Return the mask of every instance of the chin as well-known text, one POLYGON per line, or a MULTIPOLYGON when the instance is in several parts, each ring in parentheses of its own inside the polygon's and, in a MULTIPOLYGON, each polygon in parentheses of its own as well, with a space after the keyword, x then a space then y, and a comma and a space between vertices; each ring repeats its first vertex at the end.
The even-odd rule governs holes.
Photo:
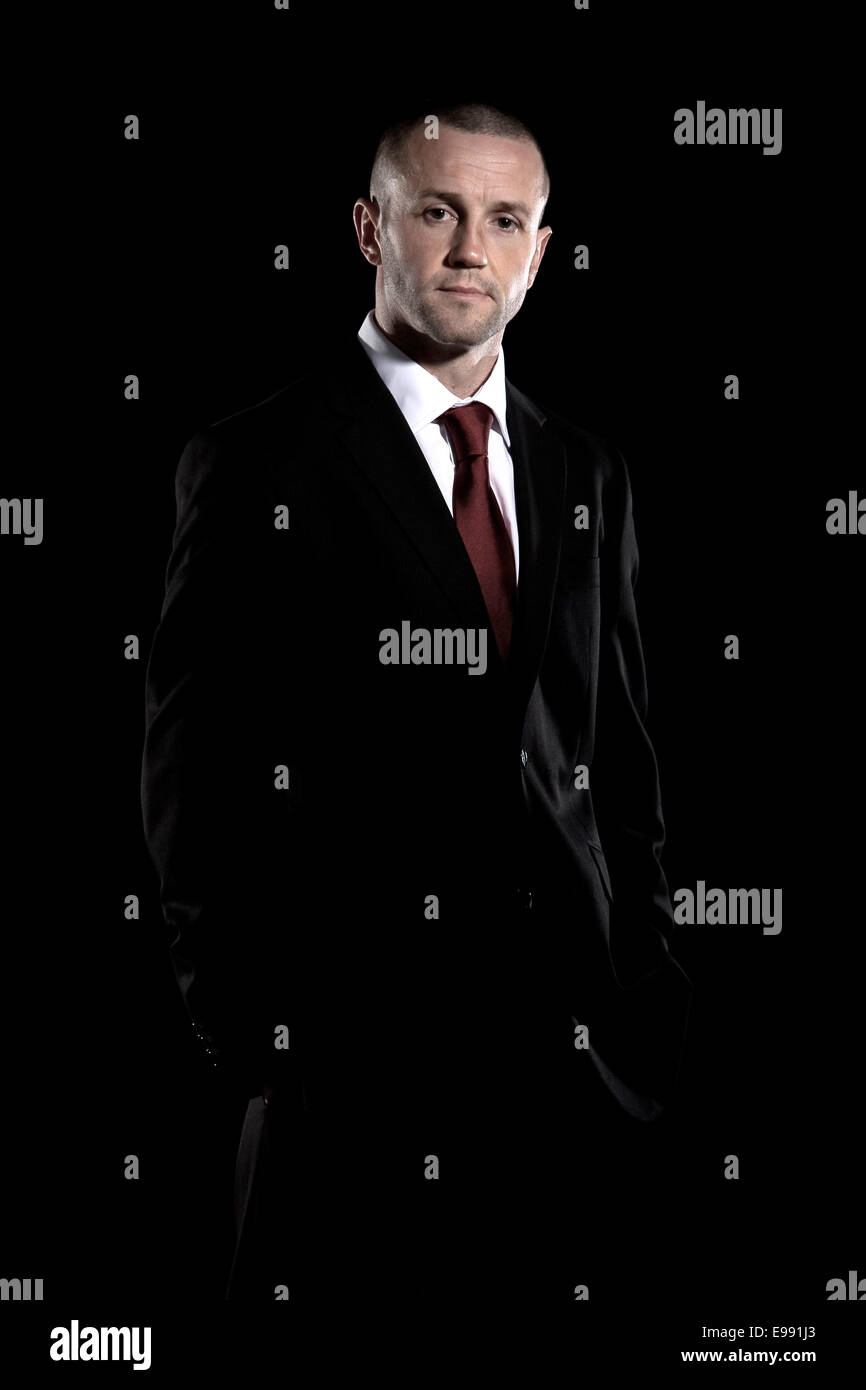
POLYGON ((460 348, 472 348, 481 346, 493 336, 489 333, 479 334, 461 333, 454 331, 449 333, 443 333, 436 339, 442 346, 460 348))
POLYGON ((481 345, 495 335, 498 330, 495 322, 475 323, 451 319, 446 321, 439 320, 432 321, 427 329, 428 335, 443 346, 475 347, 481 345))

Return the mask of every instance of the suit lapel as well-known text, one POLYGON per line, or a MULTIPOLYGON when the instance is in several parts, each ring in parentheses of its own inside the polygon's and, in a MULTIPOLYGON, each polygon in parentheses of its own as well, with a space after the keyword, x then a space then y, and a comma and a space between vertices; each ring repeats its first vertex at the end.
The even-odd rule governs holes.
MULTIPOLYGON (((422 560, 451 601, 458 621, 464 626, 485 626, 489 621, 480 586, 450 512, 424 456, 395 401, 377 373, 360 342, 354 343, 342 369, 335 374, 331 403, 337 409, 337 434, 413 543, 422 560)), ((512 698, 522 714, 534 684, 546 643, 559 560, 566 473, 563 447, 544 429, 545 417, 529 399, 506 381, 507 416, 515 478, 515 497, 520 545, 520 568, 512 644, 506 675, 512 698)), ((502 671, 495 640, 488 643, 491 661, 502 671)))
MULTIPOLYGON (((356 343, 357 354, 351 354, 338 378, 338 393, 335 399, 342 417, 337 426, 340 438, 414 544, 416 550, 453 605, 457 621, 464 626, 484 627, 489 619, 475 572, 445 501, 417 442, 391 394, 370 362, 360 341, 356 343)), ((499 660, 494 641, 491 656, 499 660)))
POLYGON ((560 555, 566 478, 565 452, 561 443, 544 427, 546 418, 536 406, 506 380, 508 426, 514 470, 516 512, 520 545, 520 570, 508 676, 514 705, 521 720, 539 670, 547 640, 560 555))

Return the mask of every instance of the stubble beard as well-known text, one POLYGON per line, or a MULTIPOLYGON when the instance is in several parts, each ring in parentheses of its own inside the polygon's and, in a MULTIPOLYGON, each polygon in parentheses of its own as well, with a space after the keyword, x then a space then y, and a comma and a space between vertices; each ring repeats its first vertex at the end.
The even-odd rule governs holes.
POLYGON ((502 332, 519 307, 520 301, 513 305, 510 301, 504 305, 490 297, 485 301, 462 300, 455 296, 448 298, 439 289, 427 288, 419 290, 405 278, 400 262, 383 249, 383 266, 386 300, 392 312, 396 309, 400 317, 415 330, 440 345, 468 348, 481 346, 502 332), (481 305, 485 305, 485 312, 478 313, 481 305))

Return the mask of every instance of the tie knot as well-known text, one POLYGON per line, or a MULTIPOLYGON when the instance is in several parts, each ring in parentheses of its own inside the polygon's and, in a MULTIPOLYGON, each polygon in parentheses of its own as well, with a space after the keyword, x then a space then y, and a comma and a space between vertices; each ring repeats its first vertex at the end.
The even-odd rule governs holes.
POLYGON ((443 425, 449 437, 456 462, 487 453, 489 436, 494 414, 490 407, 481 402, 475 401, 466 405, 452 407, 437 418, 437 422, 443 425))

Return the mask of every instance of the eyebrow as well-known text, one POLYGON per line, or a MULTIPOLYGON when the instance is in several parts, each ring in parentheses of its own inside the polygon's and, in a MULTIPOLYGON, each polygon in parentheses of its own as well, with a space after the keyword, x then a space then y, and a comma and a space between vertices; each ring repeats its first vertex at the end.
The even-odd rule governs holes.
MULTIPOLYGON (((522 216, 526 220, 531 220, 532 215, 530 209, 520 201, 506 200, 501 200, 488 207, 487 212, 514 212, 522 216)), ((417 194, 415 201, 419 201, 429 198, 433 198, 458 206, 463 204, 462 196, 458 193, 441 191, 432 189, 425 189, 417 194)))

